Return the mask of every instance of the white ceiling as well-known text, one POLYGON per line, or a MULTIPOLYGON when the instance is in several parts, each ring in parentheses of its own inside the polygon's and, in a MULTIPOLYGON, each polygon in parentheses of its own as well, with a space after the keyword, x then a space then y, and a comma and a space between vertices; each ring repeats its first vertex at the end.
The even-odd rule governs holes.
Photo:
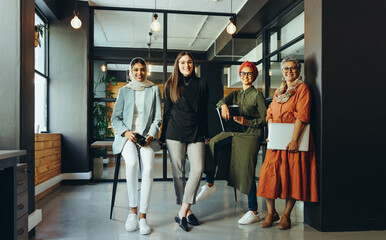
MULTIPOLYGON (((163 49, 163 13, 158 13, 158 20, 161 24, 161 30, 152 34, 151 38, 149 37, 150 25, 153 20, 153 13, 147 12, 119 11, 95 10, 94 27, 94 46, 103 47, 148 48, 148 43, 151 42, 151 49, 163 49)), ((167 49, 173 49, 201 51, 206 51, 212 45, 214 41, 226 27, 229 22, 229 17, 225 17, 201 15, 168 14, 168 44, 167 49)), ((230 13, 232 4, 232 12, 236 13, 243 7, 247 0, 161 0, 156 1, 156 7, 154 0, 98 0, 94 1, 88 1, 91 6, 102 6, 132 8, 159 9, 170 10, 215 12, 230 13)))

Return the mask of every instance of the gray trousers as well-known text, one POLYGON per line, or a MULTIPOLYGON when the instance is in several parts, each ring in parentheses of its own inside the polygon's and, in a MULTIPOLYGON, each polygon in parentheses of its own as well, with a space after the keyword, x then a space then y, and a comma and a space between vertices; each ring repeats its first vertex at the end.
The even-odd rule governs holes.
POLYGON ((181 205, 182 203, 195 204, 195 200, 201 177, 204 168, 205 146, 203 142, 189 143, 183 143, 179 141, 174 140, 166 139, 167 146, 170 156, 172 166, 173 180, 175 189, 176 199, 177 204, 181 205), (189 159, 190 165, 190 171, 187 183, 185 177, 185 171, 186 153, 189 159))

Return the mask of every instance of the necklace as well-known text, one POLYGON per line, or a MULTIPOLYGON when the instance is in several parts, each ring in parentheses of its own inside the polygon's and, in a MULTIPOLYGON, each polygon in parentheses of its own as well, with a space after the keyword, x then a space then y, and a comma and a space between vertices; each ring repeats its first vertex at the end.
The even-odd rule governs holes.
POLYGON ((185 86, 188 86, 191 80, 192 80, 192 76, 187 83, 185 80, 185 78, 183 78, 183 79, 185 86))

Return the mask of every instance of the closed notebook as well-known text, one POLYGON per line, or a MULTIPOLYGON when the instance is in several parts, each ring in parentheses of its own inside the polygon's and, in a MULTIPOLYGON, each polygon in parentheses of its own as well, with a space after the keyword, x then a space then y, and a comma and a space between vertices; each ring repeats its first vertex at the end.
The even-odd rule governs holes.
POLYGON ((229 112, 231 117, 236 116, 240 116, 239 107, 238 105, 230 105, 228 106, 229 112))
MULTIPOLYGON (((275 150, 286 150, 287 145, 288 145, 292 138, 295 124, 289 123, 269 123, 268 138, 267 148, 275 150)), ((298 140, 298 151, 308 151, 309 143, 310 128, 310 124, 307 124, 304 128, 298 140)))

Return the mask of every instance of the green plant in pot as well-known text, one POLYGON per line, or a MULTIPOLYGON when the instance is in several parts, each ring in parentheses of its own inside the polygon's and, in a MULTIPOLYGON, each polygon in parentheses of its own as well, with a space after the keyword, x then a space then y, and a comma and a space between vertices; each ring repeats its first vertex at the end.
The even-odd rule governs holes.
MULTIPOLYGON (((106 139, 114 136, 112 129, 108 127, 108 122, 110 122, 110 117, 113 111, 113 109, 104 102, 93 102, 93 135, 95 141, 100 140, 106 140, 106 139)), ((118 85, 115 77, 109 77, 108 75, 98 76, 98 77, 94 82, 94 98, 98 92, 102 92, 106 98, 112 98, 115 94, 107 88, 110 84, 114 86, 118 85), (101 86, 105 86, 102 90, 98 90, 101 86)), ((94 158, 107 158, 107 148, 95 148, 94 151, 94 158)))
POLYGON ((46 29, 49 34, 49 30, 47 25, 45 24, 36 24, 34 30, 35 28, 34 35, 35 39, 34 46, 37 47, 37 46, 41 47, 41 43, 40 38, 43 37, 45 31, 46 29))

